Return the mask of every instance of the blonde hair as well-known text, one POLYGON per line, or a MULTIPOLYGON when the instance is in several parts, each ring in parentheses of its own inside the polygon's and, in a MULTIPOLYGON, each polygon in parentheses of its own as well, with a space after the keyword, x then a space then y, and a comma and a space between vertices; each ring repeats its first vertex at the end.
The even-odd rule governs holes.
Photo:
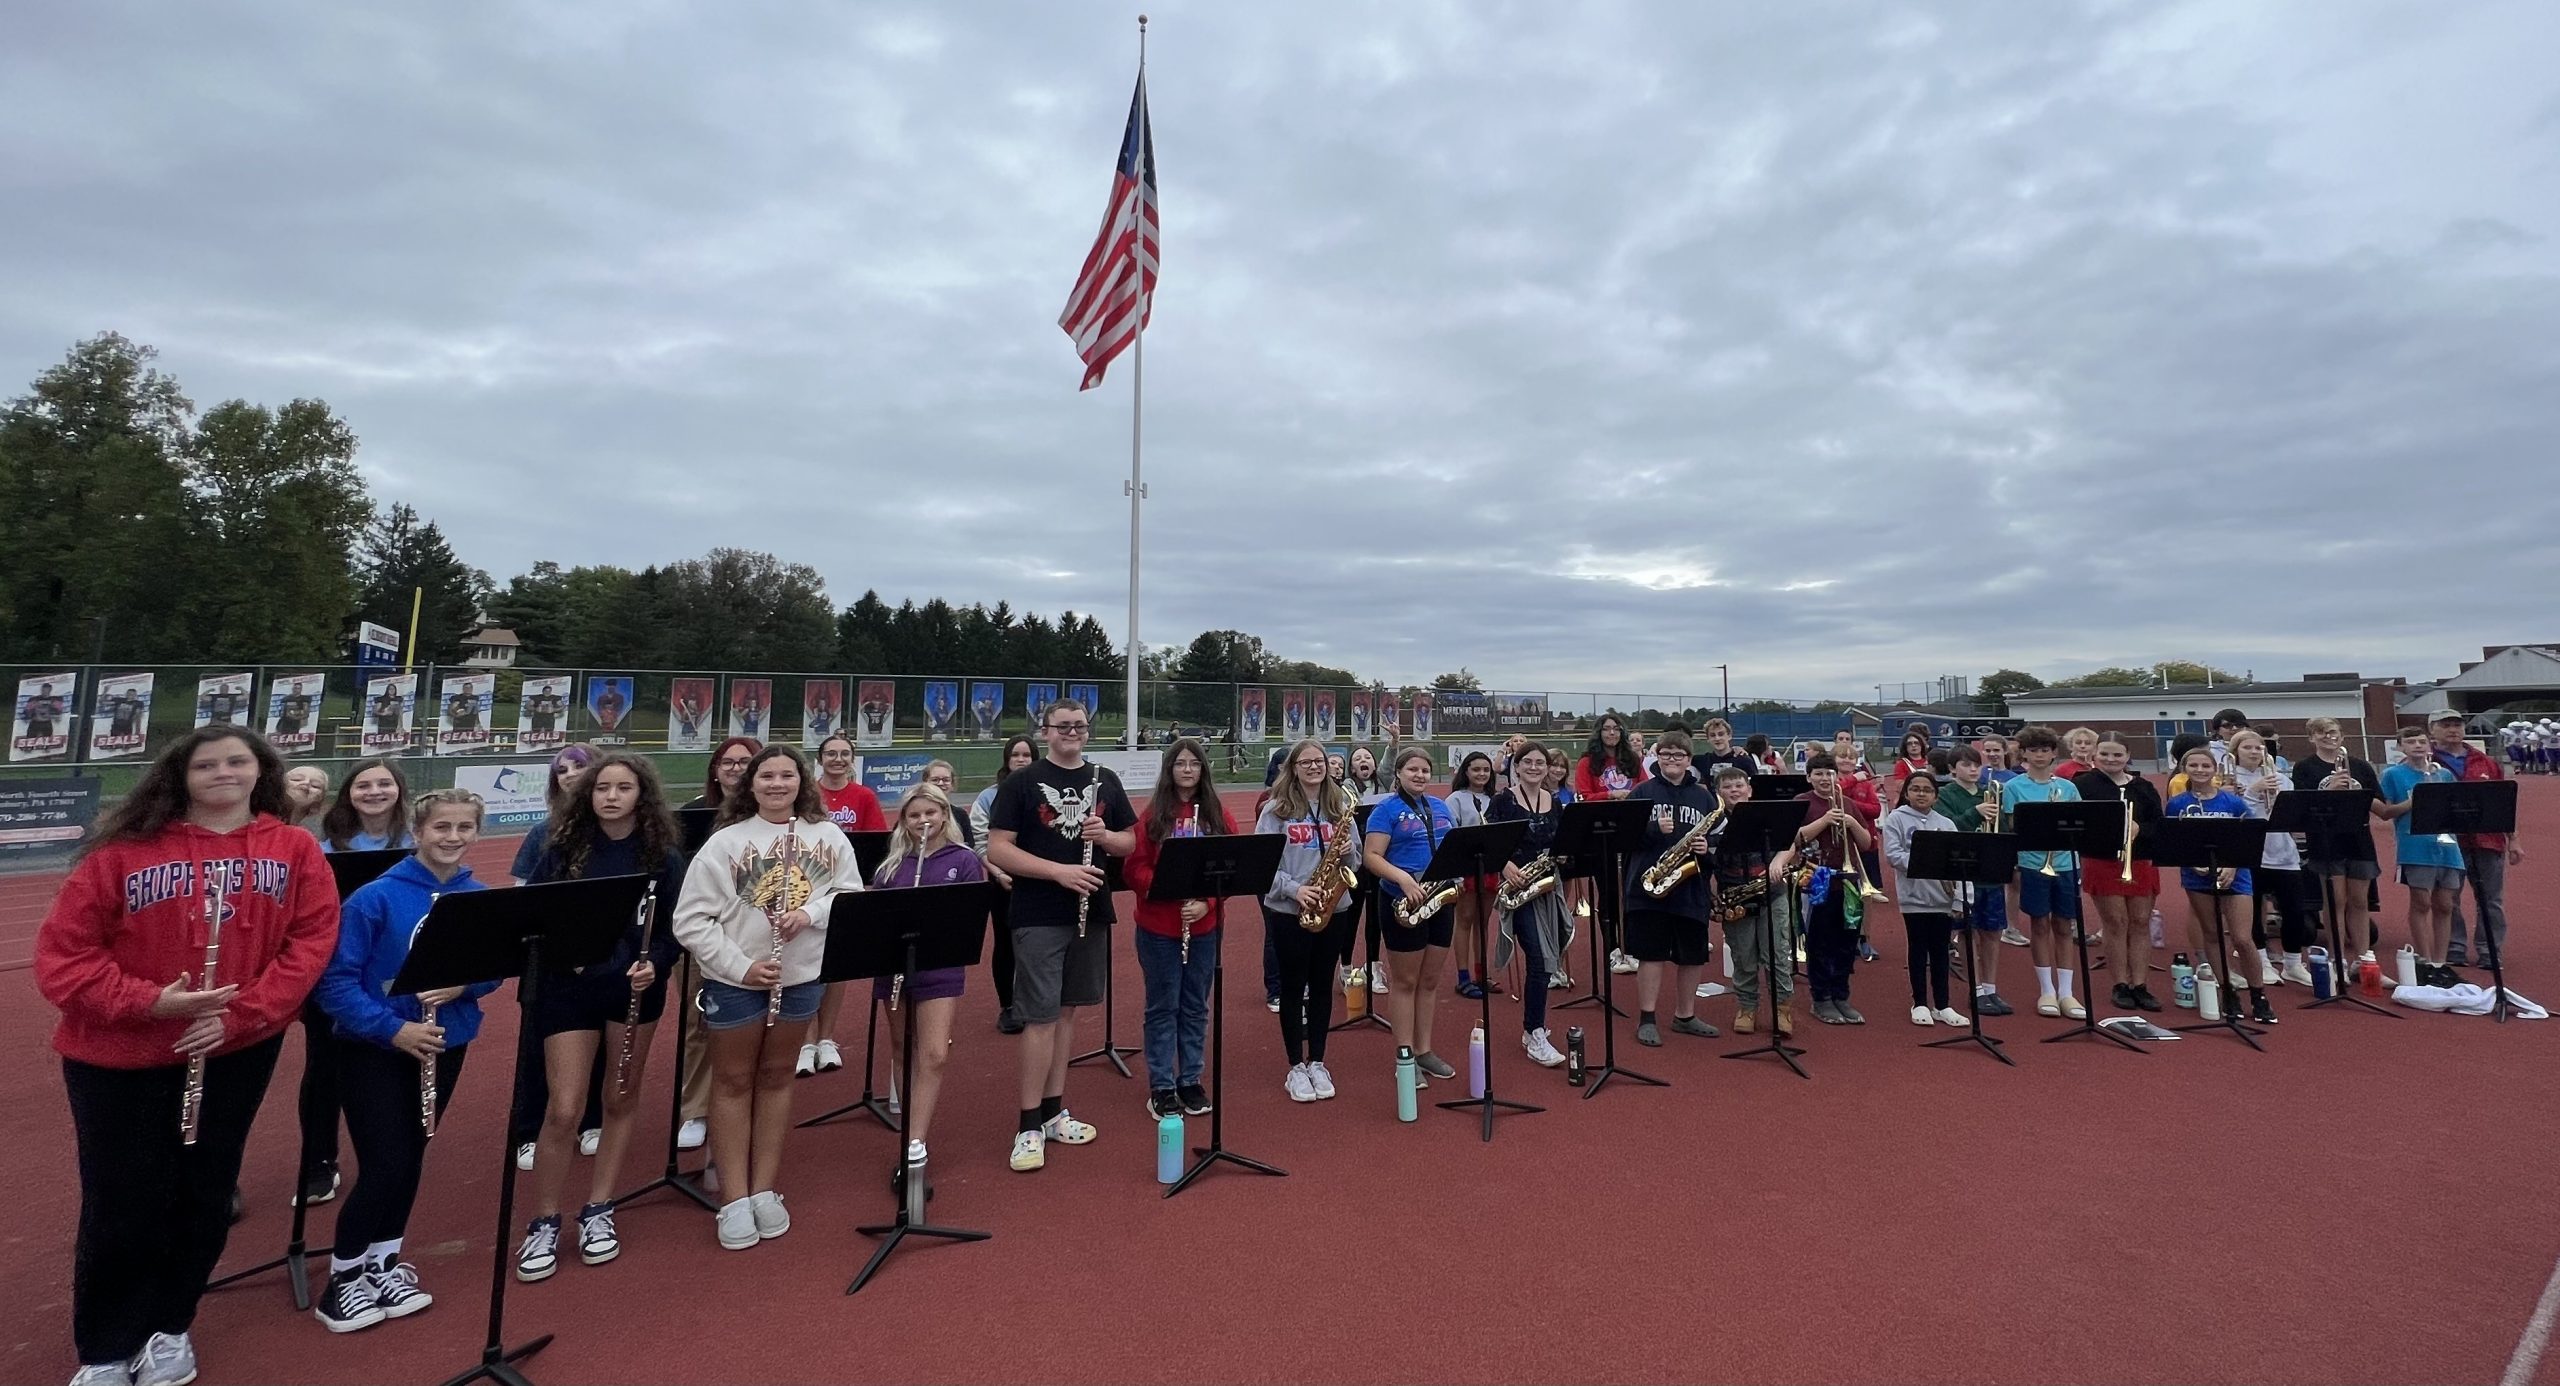
POLYGON ((2341 724, 2333 717, 2322 715, 2307 719, 2305 726, 2308 733, 2315 735, 2325 732, 2342 732, 2341 724))
POLYGON ((899 800, 894 814, 888 853, 875 875, 874 880, 886 881, 892 878, 897 867, 912 856, 920 863, 947 846, 966 846, 948 799, 936 785, 920 782, 908 790, 899 800), (930 843, 919 841, 909 827, 906 817, 907 808, 920 800, 930 802, 943 810, 943 823, 940 831, 930 843))
POLYGON ((2265 737, 2254 729, 2243 728, 2234 732, 2227 738, 2226 746, 2234 755, 2236 764, 2236 754, 2243 742, 2255 742, 2259 747, 2268 767, 2272 767, 2272 753, 2268 751, 2265 737))
POLYGON ((1297 780, 1294 767, 1300 755, 1310 747, 1330 759, 1331 752, 1318 739, 1306 738, 1291 744, 1282 761, 1282 768, 1270 801, 1280 821, 1284 823, 1297 821, 1315 815, 1330 820, 1338 816, 1349 796, 1342 784, 1331 777, 1329 769, 1316 803, 1310 805, 1303 787, 1297 780))
POLYGON ((485 803, 476 793, 457 788, 443 788, 418 795, 411 802, 410 826, 413 833, 423 829, 438 809, 449 807, 466 807, 470 811, 475 829, 484 825, 485 803))
POLYGON ((2094 729, 2084 725, 2073 728, 2064 734, 2062 738, 2066 747, 2076 738, 2085 736, 2091 739, 2093 744, 2098 744, 2101 734, 2094 729))
POLYGON ((928 783, 936 770, 952 774, 956 786, 956 767, 947 760, 935 759, 927 763, 922 772, 923 779, 928 783))

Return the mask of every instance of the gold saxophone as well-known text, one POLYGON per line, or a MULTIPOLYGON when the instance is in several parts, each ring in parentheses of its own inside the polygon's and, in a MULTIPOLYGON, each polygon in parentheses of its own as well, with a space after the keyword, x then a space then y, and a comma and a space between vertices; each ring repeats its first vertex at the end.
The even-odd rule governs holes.
POLYGON ((1299 923, 1308 932, 1322 932, 1329 927, 1334 913, 1344 895, 1352 887, 1354 876, 1349 860, 1360 845, 1357 799, 1344 791, 1342 811, 1332 821, 1332 836, 1325 846, 1309 883, 1321 893, 1317 908, 1302 909, 1299 923))
POLYGON ((1521 868, 1524 878, 1517 887, 1506 885, 1496 889, 1495 906, 1503 912, 1515 911, 1531 901, 1557 889, 1562 883, 1559 864, 1551 853, 1542 851, 1521 868))
POLYGON ((1675 840, 1643 874, 1640 885, 1648 895, 1657 898, 1663 897, 1700 871, 1700 860, 1691 845, 1715 828, 1727 815, 1728 808, 1720 803, 1715 809, 1675 840))
POLYGON ((1404 927, 1415 927, 1427 921, 1457 897, 1462 887, 1462 881, 1451 879, 1440 881, 1423 881, 1419 883, 1423 893, 1416 897, 1398 900, 1393 907, 1396 923, 1404 927))

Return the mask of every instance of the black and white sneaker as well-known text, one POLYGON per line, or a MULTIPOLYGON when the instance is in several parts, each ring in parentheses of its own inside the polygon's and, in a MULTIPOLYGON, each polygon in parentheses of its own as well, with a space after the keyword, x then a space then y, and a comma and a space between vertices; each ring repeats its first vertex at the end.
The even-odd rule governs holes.
POLYGON ((582 1262, 588 1265, 600 1265, 617 1257, 620 1249, 614 1218, 614 1206, 609 1203, 583 1205, 579 1213, 579 1251, 582 1262))
POLYGON ((2270 999, 2264 990, 2255 990, 2250 993, 2250 1010, 2253 1023, 2270 1026, 2278 1024, 2278 1017, 2270 999))
POLYGON ((1179 1103, 1184 1113, 1192 1116, 1207 1115, 1212 1111, 1212 1105, 1204 1088, 1197 1083, 1179 1085, 1176 1090, 1179 1103))
POLYGON ((299 1206, 310 1207, 328 1203, 335 1198, 340 1186, 340 1170, 335 1159, 317 1163, 303 1173, 298 1196, 299 1206))
POLYGON ((557 1268, 561 1221, 555 1214, 537 1219, 529 1224, 516 1258, 514 1274, 520 1282, 531 1283, 549 1278, 557 1268))
POLYGON ((431 1307, 433 1296, 418 1287, 416 1271, 412 1265, 385 1260, 367 1266, 367 1280, 376 1302, 387 1318, 405 1317, 431 1307))
POLYGON ((341 1272, 333 1272, 313 1307, 314 1317, 333 1333, 353 1332, 379 1324, 388 1316, 376 1300, 366 1271, 360 1267, 341 1272))

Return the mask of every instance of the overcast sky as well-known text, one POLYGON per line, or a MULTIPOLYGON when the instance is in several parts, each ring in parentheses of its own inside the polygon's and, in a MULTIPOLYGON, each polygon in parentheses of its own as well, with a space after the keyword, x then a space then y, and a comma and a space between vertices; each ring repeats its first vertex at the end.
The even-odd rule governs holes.
MULTIPOLYGON (((1146 357, 1146 638, 1236 626, 1283 652, 1398 681, 1467 665, 1500 687, 1711 691, 1730 662, 1736 694, 1815 696, 2014 664, 2053 677, 2104 664, 2198 657, 2276 678, 2329 668, 2440 677, 2482 643, 2560 637, 2560 472, 2560 4, 2506 3, 1450 4, 1153 4, 1150 80, 1164 223, 1163 275, 1146 357)), ((0 55, 0 388, 14 390, 95 330, 151 342, 197 402, 323 397, 354 425, 377 497, 414 503, 500 581, 540 559, 639 566, 739 544, 816 565, 833 592, 1084 609, 1125 630, 1129 359, 1090 394, 1056 317, 1103 208, 1135 64, 1134 5, 520 3, 398 6, 275 0, 240 6, 20 6, 0 55)))

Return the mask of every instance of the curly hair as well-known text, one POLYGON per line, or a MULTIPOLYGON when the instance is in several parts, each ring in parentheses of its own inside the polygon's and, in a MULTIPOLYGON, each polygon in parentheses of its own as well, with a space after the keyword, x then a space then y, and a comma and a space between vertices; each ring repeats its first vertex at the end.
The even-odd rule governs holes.
POLYGON ((680 835, 661 779, 652 761, 627 752, 615 751, 598 756, 579 777, 582 790, 554 815, 545 848, 558 861, 564 879, 583 878, 591 850, 604 834, 594 810, 594 788, 605 769, 617 767, 631 771, 639 786, 639 796, 633 811, 643 873, 655 875, 679 852, 680 835))

